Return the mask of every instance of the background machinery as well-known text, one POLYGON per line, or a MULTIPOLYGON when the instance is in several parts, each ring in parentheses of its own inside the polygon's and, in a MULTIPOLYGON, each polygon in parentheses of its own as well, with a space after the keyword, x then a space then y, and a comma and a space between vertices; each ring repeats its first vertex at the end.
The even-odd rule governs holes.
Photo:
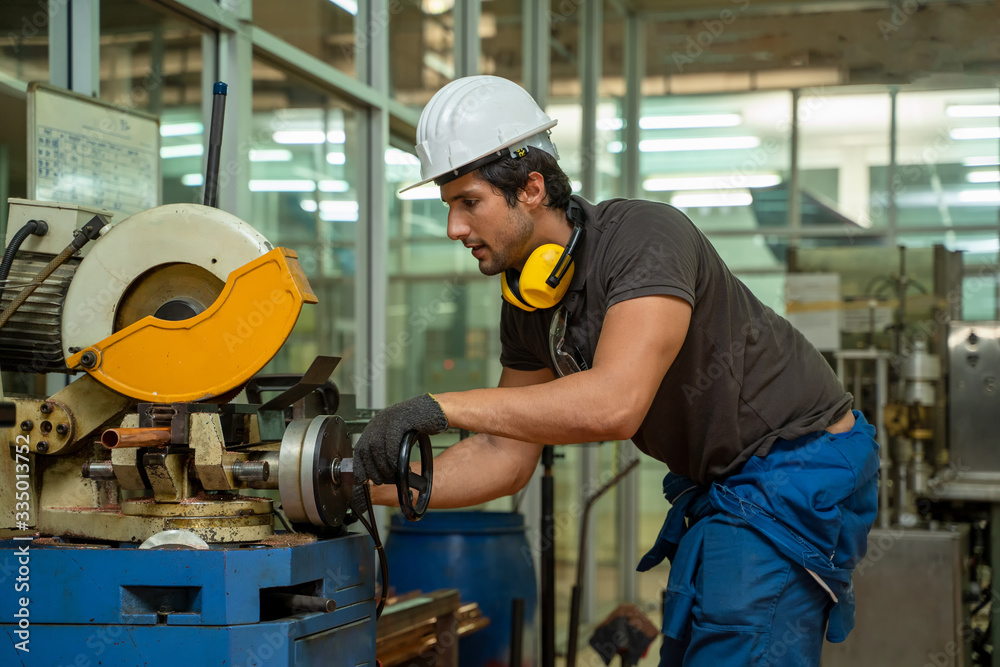
POLYGON ((936 246, 931 248, 814 248, 794 250, 789 256, 789 281, 822 282, 817 275, 833 277, 840 290, 835 304, 822 294, 811 303, 788 302, 790 316, 805 312, 815 318, 821 310, 835 316, 837 340, 829 355, 846 389, 854 394, 855 406, 873 419, 881 449, 879 511, 876 525, 869 537, 868 554, 855 568, 856 626, 845 643, 824 645, 823 666, 926 665, 999 665, 1000 627, 997 574, 1000 570, 1000 441, 989 415, 998 408, 997 379, 1000 375, 1000 321, 963 319, 963 300, 981 289, 994 289, 995 275, 984 267, 964 266, 962 253, 936 246))

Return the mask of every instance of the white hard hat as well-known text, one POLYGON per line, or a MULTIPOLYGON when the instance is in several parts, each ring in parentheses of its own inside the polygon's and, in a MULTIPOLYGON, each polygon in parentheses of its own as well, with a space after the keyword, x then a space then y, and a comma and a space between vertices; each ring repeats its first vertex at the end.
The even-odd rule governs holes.
POLYGON ((478 75, 458 79, 447 84, 434 95, 423 110, 418 124, 416 151, 421 163, 421 181, 399 191, 403 192, 435 180, 446 182, 472 171, 507 154, 517 158, 532 147, 543 150, 558 160, 558 152, 549 137, 549 131, 557 122, 544 113, 526 90, 511 81, 496 76, 478 75))

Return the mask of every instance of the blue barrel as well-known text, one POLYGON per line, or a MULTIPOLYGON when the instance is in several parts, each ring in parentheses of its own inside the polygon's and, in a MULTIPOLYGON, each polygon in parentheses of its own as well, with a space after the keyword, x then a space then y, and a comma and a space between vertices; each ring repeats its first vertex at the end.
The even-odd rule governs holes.
POLYGON ((459 667, 510 667, 511 616, 513 599, 524 599, 524 621, 522 651, 522 667, 534 667, 536 649, 534 627, 536 600, 536 582, 531 551, 526 541, 523 515, 505 512, 443 511, 427 513, 419 522, 408 522, 400 515, 393 515, 385 547, 390 570, 390 586, 400 594, 416 590, 427 592, 443 588, 458 589, 463 603, 476 602, 491 622, 488 627, 463 638, 459 645, 459 667))

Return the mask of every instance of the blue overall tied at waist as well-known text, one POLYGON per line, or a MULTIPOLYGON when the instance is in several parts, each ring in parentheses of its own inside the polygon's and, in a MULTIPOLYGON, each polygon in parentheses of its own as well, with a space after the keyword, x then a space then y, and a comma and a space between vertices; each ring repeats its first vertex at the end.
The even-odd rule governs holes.
MULTIPOLYGON (((752 457, 738 473, 707 488, 670 472, 663 480, 664 495, 672 505, 654 546, 640 561, 637 571, 646 571, 668 558, 671 562, 665 601, 663 631, 665 636, 682 641, 689 637, 697 595, 696 577, 706 552, 706 526, 717 520, 736 526, 748 526, 769 542, 780 557, 809 572, 833 604, 825 637, 832 642, 843 642, 854 625, 854 599, 851 577, 855 565, 866 555, 867 535, 875 519, 878 501, 877 485, 879 462, 875 430, 858 411, 854 411, 855 425, 850 431, 833 435, 823 430, 789 441, 777 440, 765 457, 752 457)), ((734 547, 731 567, 751 569, 748 576, 752 578, 756 559, 743 557, 734 547)), ((734 607, 739 605, 740 590, 731 590, 734 607)), ((713 554, 727 546, 712 544, 713 554)))

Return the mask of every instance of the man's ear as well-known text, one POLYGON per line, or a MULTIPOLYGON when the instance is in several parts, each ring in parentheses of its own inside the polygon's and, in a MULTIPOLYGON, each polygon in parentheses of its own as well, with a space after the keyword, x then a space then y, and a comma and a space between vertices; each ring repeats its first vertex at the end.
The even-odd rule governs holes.
POLYGON ((529 210, 537 208, 544 205, 547 198, 547 193, 544 178, 538 171, 532 171, 529 175, 521 194, 521 201, 529 210))

